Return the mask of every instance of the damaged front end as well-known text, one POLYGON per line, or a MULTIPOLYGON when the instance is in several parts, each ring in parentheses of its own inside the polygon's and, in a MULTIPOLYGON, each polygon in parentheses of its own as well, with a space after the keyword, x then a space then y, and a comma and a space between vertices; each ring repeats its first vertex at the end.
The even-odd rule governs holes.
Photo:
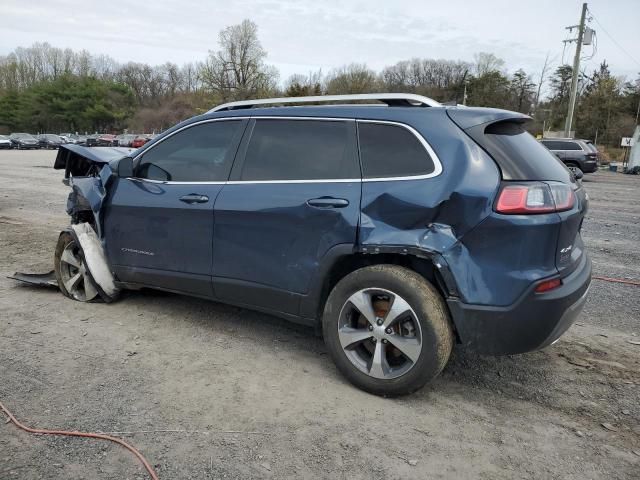
POLYGON ((15 273, 12 278, 35 285, 56 285, 66 296, 81 301, 90 301, 99 298, 106 302, 110 302, 117 298, 119 292, 105 254, 102 224, 102 211, 103 203, 120 161, 131 153, 133 149, 123 148, 89 148, 76 145, 61 145, 54 164, 54 169, 65 171, 63 183, 72 189, 67 201, 66 211, 71 216, 71 225, 60 233, 55 258, 55 270, 46 274, 35 274, 15 273))

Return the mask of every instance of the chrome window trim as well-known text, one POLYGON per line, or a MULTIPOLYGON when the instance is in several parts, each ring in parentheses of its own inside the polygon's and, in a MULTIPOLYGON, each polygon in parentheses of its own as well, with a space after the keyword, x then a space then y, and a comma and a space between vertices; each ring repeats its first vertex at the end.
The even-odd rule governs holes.
POLYGON ((268 184, 294 184, 317 183, 341 183, 421 180, 435 177, 441 174, 443 169, 440 159, 425 138, 412 127, 403 123, 394 121, 329 117, 297 116, 239 116, 208 119, 192 123, 181 128, 164 137, 144 151, 134 157, 133 162, 137 161, 141 156, 172 136, 190 127, 206 123, 221 121, 260 119, 279 120, 303 120, 336 121, 368 123, 399 126, 408 130, 415 136, 425 149, 433 161, 434 165, 434 171, 428 174, 411 176, 367 178, 331 179, 271 180, 254 180, 200 181, 163 181, 134 177, 127 177, 128 180, 143 181, 156 184, 179 185, 225 185, 268 184))
POLYGON ((370 120, 357 120, 358 123, 367 123, 388 125, 392 125, 402 127, 408 130, 417 138, 431 158, 434 165, 434 171, 427 174, 407 176, 388 177, 362 178, 363 182, 395 181, 416 180, 426 179, 435 177, 441 174, 443 169, 442 164, 438 156, 431 146, 421 134, 409 125, 400 122, 379 120, 370 120))

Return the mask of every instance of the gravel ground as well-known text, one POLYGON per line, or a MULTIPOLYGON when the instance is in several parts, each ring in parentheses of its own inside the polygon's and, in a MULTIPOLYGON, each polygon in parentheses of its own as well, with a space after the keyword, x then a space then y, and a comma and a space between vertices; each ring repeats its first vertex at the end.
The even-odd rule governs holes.
MULTIPOLYGON (((155 292, 131 292, 115 304, 81 304, 67 299, 54 290, 32 288, 4 278, 15 271, 49 271, 57 234, 69 221, 63 209, 68 191, 61 183, 62 172, 51 170, 55 152, 0 151, 0 400, 29 426, 115 433, 141 450, 163 479, 325 478, 330 479, 518 478, 605 479, 638 478, 640 463, 640 344, 639 287, 594 280, 583 316, 556 345, 539 352, 499 358, 480 356, 457 347, 449 364, 439 379, 414 395, 398 399, 377 398, 357 390, 339 376, 320 339, 307 330, 266 315, 211 302, 155 292)), ((119 446, 91 440, 31 435, 0 422, 0 479, 143 479, 145 472, 131 455, 119 446)), ((594 263, 594 275, 640 280, 640 177, 601 172, 586 176, 584 183, 591 198, 591 210, 582 230, 594 263)))

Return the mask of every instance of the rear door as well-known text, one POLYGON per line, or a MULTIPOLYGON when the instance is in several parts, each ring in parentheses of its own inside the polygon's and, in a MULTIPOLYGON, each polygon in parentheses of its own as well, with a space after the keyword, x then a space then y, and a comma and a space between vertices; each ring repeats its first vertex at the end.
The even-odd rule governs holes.
POLYGON ((256 117, 249 124, 229 181, 216 200, 213 257, 214 292, 223 301, 297 315, 301 296, 308 292, 313 277, 328 250, 339 244, 356 244, 361 190, 360 172, 357 159, 355 124, 354 120, 305 118, 256 117))
POLYGON ((134 162, 134 178, 119 179, 105 212, 105 229, 106 247, 109 260, 120 280, 203 296, 212 296, 211 279, 213 228, 213 207, 217 196, 228 178, 236 151, 247 120, 224 119, 197 123, 178 130, 144 151, 134 162))

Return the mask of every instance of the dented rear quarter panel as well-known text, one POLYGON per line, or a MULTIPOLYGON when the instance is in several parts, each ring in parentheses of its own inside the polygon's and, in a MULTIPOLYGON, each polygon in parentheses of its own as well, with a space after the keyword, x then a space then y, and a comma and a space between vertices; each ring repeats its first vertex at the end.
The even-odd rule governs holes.
MULTIPOLYGON (((497 164, 485 151, 448 117, 445 109, 430 109, 426 111, 413 110, 397 120, 413 126, 429 142, 441 161, 443 168, 442 174, 429 179, 386 182, 364 182, 362 191, 359 248, 366 253, 383 252, 394 246, 396 252, 406 252, 407 247, 432 258, 444 277, 451 296, 456 296, 464 303, 480 305, 506 306, 515 303, 533 282, 558 273, 555 256, 563 217, 555 213, 535 216, 501 215, 492 210, 502 179, 497 164)), ((464 115, 468 124, 486 121, 497 114, 509 119, 510 112, 481 110, 477 116, 471 110, 464 115)))
POLYGON ((470 252, 469 248, 477 249, 477 245, 465 243, 464 237, 492 213, 493 200, 500 186, 500 173, 492 159, 448 118, 445 111, 433 109, 401 120, 415 128, 433 148, 442 163, 443 170, 440 175, 428 179, 395 181, 363 182, 362 189, 359 247, 367 253, 386 250, 391 246, 397 246, 400 251, 406 246, 445 261, 455 280, 457 292, 465 302, 490 303, 496 300, 493 290, 494 278, 483 279, 477 274, 485 269, 483 258, 476 258, 476 252, 470 252))

